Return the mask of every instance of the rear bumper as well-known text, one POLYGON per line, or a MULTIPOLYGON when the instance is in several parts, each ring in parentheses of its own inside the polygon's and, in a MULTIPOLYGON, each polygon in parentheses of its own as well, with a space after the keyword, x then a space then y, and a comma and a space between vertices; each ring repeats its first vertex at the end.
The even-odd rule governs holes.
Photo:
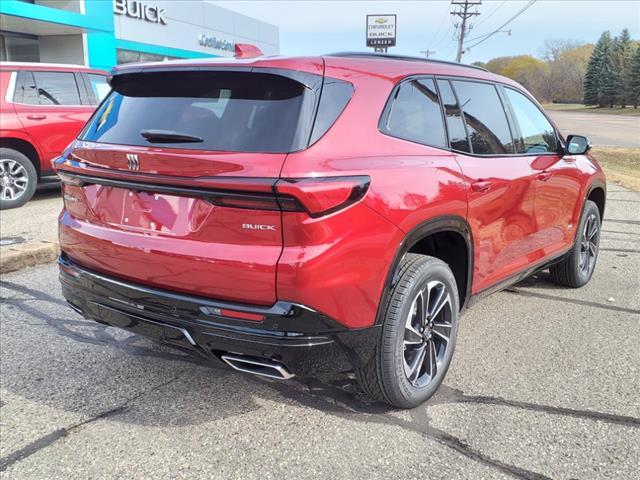
POLYGON ((71 307, 86 318, 141 334, 171 345, 192 350, 208 357, 218 357, 225 353, 235 353, 273 360, 281 363, 296 375, 346 371, 361 367, 371 358, 380 337, 380 326, 361 329, 348 329, 331 319, 311 309, 296 304, 280 301, 269 307, 264 307, 214 301, 200 297, 189 296, 130 283, 94 272, 77 264, 63 254, 59 260, 62 292, 71 307), (230 310, 262 316, 262 321, 239 320, 221 315, 220 310, 230 310))

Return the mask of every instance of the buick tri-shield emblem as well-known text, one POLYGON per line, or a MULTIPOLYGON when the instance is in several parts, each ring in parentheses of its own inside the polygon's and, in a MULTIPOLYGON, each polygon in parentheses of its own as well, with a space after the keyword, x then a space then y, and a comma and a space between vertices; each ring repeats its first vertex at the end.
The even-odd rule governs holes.
POLYGON ((136 154, 127 154, 128 168, 130 170, 135 170, 135 171, 139 170, 140 165, 139 162, 138 155, 136 154))

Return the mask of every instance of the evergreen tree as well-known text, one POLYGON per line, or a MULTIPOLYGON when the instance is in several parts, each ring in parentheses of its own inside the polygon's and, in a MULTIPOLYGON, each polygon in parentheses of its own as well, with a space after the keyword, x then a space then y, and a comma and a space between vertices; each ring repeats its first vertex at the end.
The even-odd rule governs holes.
POLYGON ((631 96, 629 90, 629 72, 633 50, 633 44, 628 29, 625 28, 621 33, 620 36, 615 38, 613 42, 609 59, 609 66, 611 73, 611 79, 612 83, 610 87, 612 93, 614 97, 611 101, 622 106, 624 109, 631 96))
POLYGON ((630 73, 629 76, 629 85, 631 98, 630 103, 637 109, 640 102, 640 45, 637 45, 631 61, 630 73))
POLYGON ((583 102, 586 105, 597 105, 598 101, 598 86, 599 88, 598 76, 597 59, 595 49, 586 68, 583 90, 584 91, 583 102))
POLYGON ((595 46, 586 70, 584 86, 584 101, 585 105, 593 105, 604 106, 608 100, 607 96, 610 95, 613 89, 611 71, 609 64, 609 59, 612 46, 612 42, 609 31, 602 34, 595 46))

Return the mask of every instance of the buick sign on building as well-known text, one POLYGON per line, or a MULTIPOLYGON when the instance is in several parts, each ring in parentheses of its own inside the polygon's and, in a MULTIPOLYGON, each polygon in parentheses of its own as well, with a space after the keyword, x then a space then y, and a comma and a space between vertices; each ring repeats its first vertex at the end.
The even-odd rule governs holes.
POLYGON ((233 56, 236 42, 256 45, 265 55, 279 54, 279 30, 275 26, 210 3, 201 1, 107 0, 66 0, 0 1, 0 60, 82 64, 107 70, 116 64, 143 61, 155 61, 177 58, 196 58, 216 56, 233 56))

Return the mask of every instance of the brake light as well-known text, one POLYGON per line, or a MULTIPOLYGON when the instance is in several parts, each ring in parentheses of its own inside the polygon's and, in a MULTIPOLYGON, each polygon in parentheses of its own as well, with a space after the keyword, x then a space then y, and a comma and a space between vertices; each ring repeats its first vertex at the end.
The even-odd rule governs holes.
POLYGON ((205 196, 206 200, 215 205, 219 206, 237 208, 261 210, 267 210, 276 211, 280 210, 280 206, 276 197, 272 195, 265 195, 261 196, 248 194, 238 193, 231 194, 227 193, 213 194, 205 196))
POLYGON ((82 174, 59 169, 58 173, 64 187, 76 187, 81 188, 93 185, 101 185, 138 191, 201 198, 217 206, 244 209, 295 212, 306 212, 314 218, 329 214, 347 207, 363 198, 369 188, 370 176, 321 177, 294 179, 230 179, 222 178, 195 186, 160 183, 150 183, 139 181, 140 175, 120 172, 120 176, 125 178, 108 178, 82 174))
POLYGON ((301 204, 311 217, 317 217, 329 214, 347 207, 363 198, 370 184, 370 176, 351 176, 349 177, 329 177, 298 179, 280 179, 275 186, 277 194, 292 197, 301 204))

